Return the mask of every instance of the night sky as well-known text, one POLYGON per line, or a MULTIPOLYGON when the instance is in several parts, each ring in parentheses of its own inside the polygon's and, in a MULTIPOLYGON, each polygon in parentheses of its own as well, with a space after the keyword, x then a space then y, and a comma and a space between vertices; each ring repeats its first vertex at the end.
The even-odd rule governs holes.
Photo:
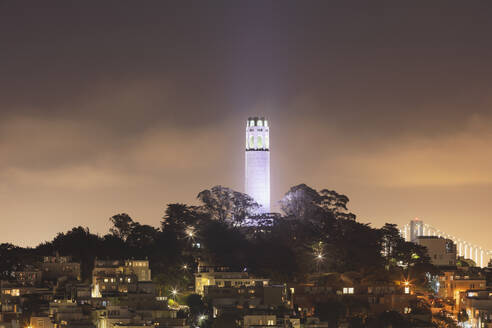
POLYGON ((351 197, 350 208, 361 222, 371 222, 375 228, 387 222, 403 224, 416 217, 451 234, 492 249, 490 233, 492 210, 492 3, 473 1, 207 1, 0 1, 0 241, 33 246, 75 226, 88 226, 93 232, 106 233, 111 215, 125 211, 140 222, 157 226, 168 202, 194 202, 197 192, 218 184, 243 191, 245 122, 249 116, 266 116, 271 124, 272 200, 277 202, 290 186, 303 182, 315 188, 334 189, 351 197))

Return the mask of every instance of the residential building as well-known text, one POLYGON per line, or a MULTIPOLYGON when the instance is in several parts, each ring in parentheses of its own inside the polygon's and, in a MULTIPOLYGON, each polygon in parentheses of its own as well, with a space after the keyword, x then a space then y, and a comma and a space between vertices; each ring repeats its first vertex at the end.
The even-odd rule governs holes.
POLYGON ((226 312, 237 309, 242 310, 262 309, 263 310, 274 309, 281 306, 290 307, 291 303, 286 286, 281 285, 279 286, 251 286, 229 287, 221 287, 213 285, 204 287, 204 298, 210 301, 213 308, 213 317, 217 317, 226 312))
POLYGON ((456 266, 457 253, 456 244, 452 240, 439 237, 435 236, 417 236, 416 243, 427 248, 427 252, 432 264, 438 266, 456 266))
POLYGON ((235 287, 237 288, 245 286, 268 286, 269 282, 269 279, 252 277, 247 271, 235 272, 228 271, 230 268, 223 267, 203 266, 199 266, 198 271, 195 275, 195 292, 203 296, 204 294, 204 289, 206 286, 229 287, 235 287))
POLYGON ((139 292, 154 293, 155 287, 151 281, 151 272, 148 260, 127 260, 123 262, 118 260, 103 260, 95 259, 94 268, 92 274, 92 297, 100 297, 106 295, 114 295, 120 293, 132 293, 139 292))
POLYGON ((270 328, 277 325, 277 319, 275 315, 245 315, 243 318, 243 328, 257 328, 268 327, 270 328))
POLYGON ((29 327, 32 328, 54 328, 54 325, 51 319, 48 315, 40 316, 36 315, 32 315, 34 316, 31 316, 29 327))
POLYGON ((467 327, 474 328, 492 328, 492 291, 487 289, 483 290, 469 290, 465 292, 460 295, 461 299, 460 304, 460 311, 464 310, 467 314, 468 318, 467 327))
POLYGON ((65 277, 70 280, 81 280, 81 272, 80 263, 76 262, 73 262, 71 256, 59 256, 58 254, 55 256, 45 256, 42 263, 40 264, 42 273, 43 280, 57 280, 58 278, 65 277))
POLYGON ((126 260, 123 268, 123 272, 126 274, 134 274, 136 275, 139 282, 147 281, 151 281, 151 270, 149 266, 149 261, 147 260, 126 260))
POLYGON ((131 312, 127 306, 108 306, 101 309, 94 310, 94 323, 97 328, 112 328, 116 323, 125 324, 131 323, 134 318, 135 314, 131 312))
POLYGON ((460 306, 461 299, 460 294, 465 292, 469 290, 478 290, 486 288, 486 281, 485 277, 481 275, 471 271, 464 271, 456 270, 454 271, 446 271, 441 275, 439 277, 439 288, 438 295, 443 298, 454 299, 455 303, 455 312, 457 312, 460 306))
POLYGON ((12 272, 12 274, 14 278, 19 285, 28 286, 35 286, 40 284, 42 280, 42 271, 33 267, 20 271, 16 271, 12 272))

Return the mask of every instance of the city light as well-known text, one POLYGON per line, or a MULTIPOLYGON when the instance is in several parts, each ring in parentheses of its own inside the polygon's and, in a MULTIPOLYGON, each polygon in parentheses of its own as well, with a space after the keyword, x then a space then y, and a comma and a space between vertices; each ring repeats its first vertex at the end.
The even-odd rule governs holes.
POLYGON ((175 298, 176 300, 176 297, 179 293, 179 291, 175 288, 171 290, 171 294, 174 300, 175 298))
POLYGON ((189 238, 194 238, 195 236, 195 232, 194 227, 190 227, 192 226, 188 227, 187 228, 185 232, 186 234, 189 238))

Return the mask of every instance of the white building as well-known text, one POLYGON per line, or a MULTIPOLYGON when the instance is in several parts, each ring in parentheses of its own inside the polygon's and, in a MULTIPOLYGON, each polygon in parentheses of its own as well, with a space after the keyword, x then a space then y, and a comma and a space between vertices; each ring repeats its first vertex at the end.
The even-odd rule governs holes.
POLYGON ((260 213, 266 213, 270 212, 270 149, 269 128, 268 121, 264 118, 253 117, 248 119, 246 129, 245 169, 245 193, 252 197, 260 206, 260 213))

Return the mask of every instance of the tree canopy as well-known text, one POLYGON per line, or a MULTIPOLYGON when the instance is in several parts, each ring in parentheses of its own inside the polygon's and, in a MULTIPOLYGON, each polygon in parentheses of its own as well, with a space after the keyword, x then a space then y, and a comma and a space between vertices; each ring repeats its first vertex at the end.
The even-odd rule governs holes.
POLYGON ((176 286, 184 286, 193 280, 192 273, 199 260, 261 274, 281 282, 298 281, 310 274, 318 272, 369 272, 413 270, 411 275, 422 277, 425 270, 429 270, 429 260, 423 247, 404 241, 395 225, 387 224, 379 230, 358 222, 348 208, 349 197, 325 188, 319 192, 303 183, 289 189, 280 202, 283 214, 275 213, 257 214, 258 205, 247 195, 219 185, 198 193, 198 205, 176 203, 166 205, 159 228, 139 223, 125 213, 117 214, 109 219, 112 225, 108 234, 100 236, 81 226, 64 233, 60 233, 51 241, 32 249, 24 249, 8 244, 0 245, 1 266, 0 274, 7 277, 9 272, 16 269, 13 258, 34 258, 58 252, 62 255, 70 255, 77 261, 81 261, 83 279, 89 277, 95 258, 110 258, 115 259, 132 258, 149 259, 154 277, 161 284, 162 292, 172 284, 176 286))

